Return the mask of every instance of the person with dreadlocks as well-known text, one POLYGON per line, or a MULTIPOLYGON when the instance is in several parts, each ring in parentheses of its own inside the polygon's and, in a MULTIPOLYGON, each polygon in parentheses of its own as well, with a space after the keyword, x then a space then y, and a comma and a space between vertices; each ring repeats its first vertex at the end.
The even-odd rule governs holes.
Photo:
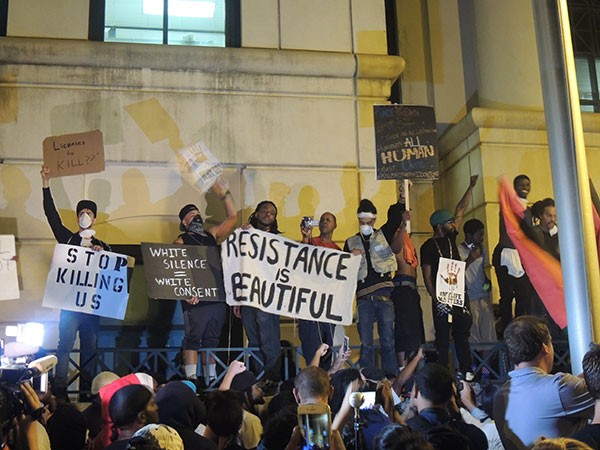
MULTIPOLYGON (((274 382, 281 381, 281 358, 280 323, 279 316, 250 306, 236 306, 233 310, 236 317, 241 318, 248 341, 248 347, 259 347, 262 354, 262 360, 267 379, 274 382)), ((256 229, 275 234, 280 234, 277 221, 277 207, 272 201, 264 200, 259 203, 249 218, 249 225, 256 229)), ((252 365, 252 370, 256 373, 260 373, 256 366, 252 365)))
MULTIPOLYGON (((227 309, 225 301, 202 301, 196 295, 182 300, 182 306, 184 319, 183 360, 184 369, 186 377, 190 379, 197 379, 198 351, 202 348, 209 348, 218 346, 221 331, 226 317, 227 309)), ((220 177, 213 186, 212 191, 224 202, 226 217, 221 223, 209 228, 204 228, 204 222, 196 205, 190 204, 183 207, 179 212, 180 228, 182 232, 174 242, 176 244, 216 247, 224 238, 232 232, 237 222, 238 217, 231 193, 227 188, 225 183, 220 177)), ((203 373, 208 384, 216 378, 216 365, 214 359, 210 358, 206 367, 206 361, 203 361, 203 373)))

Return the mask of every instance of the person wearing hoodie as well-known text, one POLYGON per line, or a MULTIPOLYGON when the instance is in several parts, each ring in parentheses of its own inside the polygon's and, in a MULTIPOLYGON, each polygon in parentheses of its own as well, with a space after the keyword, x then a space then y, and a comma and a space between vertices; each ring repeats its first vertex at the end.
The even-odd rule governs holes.
POLYGON ((160 411, 160 423, 170 426, 178 432, 184 444, 185 450, 217 450, 216 445, 210 440, 196 433, 195 431, 199 424, 205 422, 206 416, 206 409, 204 405, 196 396, 191 388, 182 381, 173 381, 168 383, 157 392, 156 401, 160 411))

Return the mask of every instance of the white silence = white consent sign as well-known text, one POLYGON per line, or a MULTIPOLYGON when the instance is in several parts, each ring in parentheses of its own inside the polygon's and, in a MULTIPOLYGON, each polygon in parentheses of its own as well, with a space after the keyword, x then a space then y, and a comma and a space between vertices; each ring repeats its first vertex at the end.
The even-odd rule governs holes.
POLYGON ((253 229, 243 230, 238 228, 221 245, 225 290, 228 304, 254 307, 270 313, 297 318, 344 325, 350 325, 352 321, 352 305, 355 294, 360 257, 336 250, 299 243, 277 235, 253 229))
POLYGON ((89 248, 61 244, 57 244, 48 276, 42 306, 86 313, 109 318, 124 319, 128 300, 127 270, 128 266, 128 256, 106 251, 97 252, 89 248))

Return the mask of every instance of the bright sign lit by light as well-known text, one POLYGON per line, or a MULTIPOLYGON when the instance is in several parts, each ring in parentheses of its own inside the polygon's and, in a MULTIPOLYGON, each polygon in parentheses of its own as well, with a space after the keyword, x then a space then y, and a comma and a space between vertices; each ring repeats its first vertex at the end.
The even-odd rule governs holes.
POLYGON ((5 330, 6 336, 12 337, 16 337, 16 342, 29 344, 35 346, 40 346, 43 344, 44 332, 44 325, 40 323, 32 322, 21 324, 14 326, 7 326, 5 330))
MULTIPOLYGON (((176 0, 169 0, 168 4, 169 12, 169 17, 180 17, 203 18, 213 18, 215 10, 215 2, 213 1, 176 0)), ((143 14, 152 15, 163 15, 164 0, 143 0, 143 14)))

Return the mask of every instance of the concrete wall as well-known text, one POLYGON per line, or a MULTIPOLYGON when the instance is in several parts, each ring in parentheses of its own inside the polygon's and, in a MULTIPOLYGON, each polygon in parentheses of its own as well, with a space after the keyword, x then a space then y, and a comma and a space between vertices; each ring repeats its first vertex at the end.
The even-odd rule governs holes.
MULTIPOLYGON (((195 190, 181 171, 174 151, 202 139, 225 165, 242 223, 258 202, 267 198, 278 204, 280 229, 291 239, 300 239, 299 225, 302 215, 319 215, 328 209, 337 215, 339 225, 335 237, 340 243, 357 230, 355 211, 361 197, 370 197, 383 212, 396 198, 395 182, 378 182, 375 177, 372 104, 386 102, 392 82, 403 71, 403 58, 386 56, 383 2, 373 8, 368 1, 333 1, 331 7, 319 10, 317 2, 253 2, 250 10, 243 10, 244 47, 263 47, 235 49, 160 46, 86 42, 87 31, 53 33, 39 26, 36 32, 29 26, 44 13, 40 2, 11 2, 8 37, 0 40, 0 96, 3 107, 0 114, 0 232, 17 235, 21 299, 1 303, 3 322, 30 320, 55 321, 59 311, 40 307, 54 241, 42 211, 39 169, 42 161, 41 143, 46 136, 100 129, 104 135, 106 170, 101 173, 50 180, 55 201, 67 227, 75 228, 74 205, 81 197, 91 197, 99 203, 98 236, 112 244, 135 244, 142 241, 171 242, 178 234, 177 210, 186 203, 197 202, 205 216, 216 222, 223 214, 219 200, 195 190), (33 39, 15 36, 44 36, 68 39, 33 39)), ((131 324, 144 320, 149 311, 146 300, 134 294, 125 321, 131 324)), ((53 2, 73 22, 87 23, 87 10, 72 12, 69 0, 53 2)))

